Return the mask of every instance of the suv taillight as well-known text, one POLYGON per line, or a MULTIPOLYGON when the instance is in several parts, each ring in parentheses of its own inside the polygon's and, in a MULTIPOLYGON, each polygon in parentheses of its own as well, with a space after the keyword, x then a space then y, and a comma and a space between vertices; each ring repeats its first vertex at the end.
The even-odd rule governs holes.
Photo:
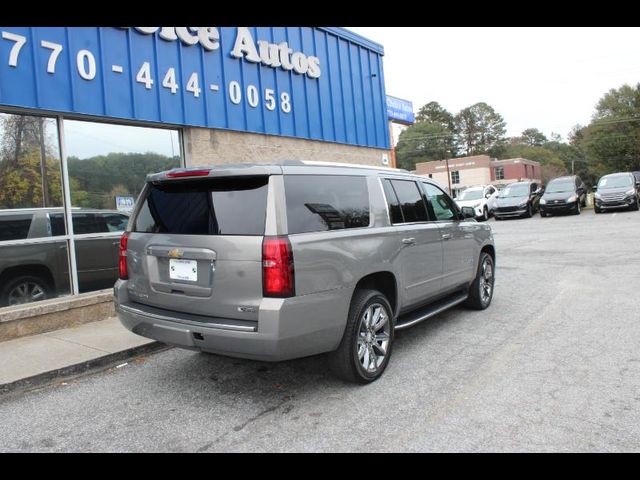
POLYGON ((262 250, 263 278, 263 295, 266 297, 290 297, 295 295, 294 268, 292 249, 288 238, 284 236, 282 237, 264 237, 262 250))
POLYGON ((129 232, 124 232, 120 239, 119 256, 119 278, 123 280, 128 279, 127 256, 127 247, 129 235, 129 232))

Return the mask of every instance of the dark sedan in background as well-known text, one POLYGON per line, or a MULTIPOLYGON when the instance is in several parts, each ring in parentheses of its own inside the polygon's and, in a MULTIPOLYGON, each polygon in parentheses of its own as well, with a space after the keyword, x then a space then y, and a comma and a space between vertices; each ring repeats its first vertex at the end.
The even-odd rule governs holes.
POLYGON ((522 217, 531 217, 539 208, 539 204, 543 191, 537 182, 524 181, 510 184, 503 188, 498 195, 494 215, 496 220, 501 220, 505 218, 522 217))
POLYGON ((550 180, 546 187, 545 191, 540 200, 540 213, 541 217, 546 217, 547 215, 561 213, 571 213, 579 215, 582 207, 586 207, 586 187, 580 177, 575 175, 558 177, 550 180))

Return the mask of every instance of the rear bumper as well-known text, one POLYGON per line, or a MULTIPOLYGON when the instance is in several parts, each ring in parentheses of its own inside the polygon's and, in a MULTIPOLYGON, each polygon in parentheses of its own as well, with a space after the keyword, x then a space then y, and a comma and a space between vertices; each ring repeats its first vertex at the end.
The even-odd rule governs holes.
POLYGON ((345 327, 351 295, 345 288, 322 293, 284 299, 266 298, 262 300, 259 310, 258 322, 248 322, 212 317, 209 322, 196 321, 190 316, 171 311, 149 307, 129 301, 126 289, 126 281, 119 280, 114 287, 114 300, 116 312, 121 323, 129 330, 136 334, 178 347, 235 357, 266 361, 279 361, 308 356, 334 350, 338 347, 345 327))

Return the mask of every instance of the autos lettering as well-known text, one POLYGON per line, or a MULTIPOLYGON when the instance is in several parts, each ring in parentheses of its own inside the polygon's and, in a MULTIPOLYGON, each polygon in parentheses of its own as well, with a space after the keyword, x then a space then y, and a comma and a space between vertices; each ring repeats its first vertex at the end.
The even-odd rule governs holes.
MULTIPOLYGON (((247 27, 238 27, 236 39, 230 54, 233 58, 244 59, 253 63, 259 63, 274 68, 280 68, 313 78, 319 78, 321 74, 320 59, 315 56, 308 56, 302 52, 296 51, 289 47, 288 42, 270 43, 264 40, 254 41, 250 31, 247 27)), ((216 27, 132 27, 138 32, 147 35, 152 35, 159 31, 159 38, 168 41, 179 41, 188 46, 199 44, 208 51, 218 50, 220 43, 220 33, 216 27)))
POLYGON ((321 73, 319 62, 319 58, 314 56, 307 56, 301 52, 295 52, 289 47, 287 42, 282 42, 278 44, 272 44, 265 41, 258 41, 259 51, 257 49, 251 33, 247 27, 238 27, 238 31, 234 47, 230 53, 232 57, 243 58, 253 63, 261 63, 266 66, 270 66, 274 68, 281 67, 285 70, 292 70, 297 73, 303 75, 305 74, 311 78, 319 78, 321 73))

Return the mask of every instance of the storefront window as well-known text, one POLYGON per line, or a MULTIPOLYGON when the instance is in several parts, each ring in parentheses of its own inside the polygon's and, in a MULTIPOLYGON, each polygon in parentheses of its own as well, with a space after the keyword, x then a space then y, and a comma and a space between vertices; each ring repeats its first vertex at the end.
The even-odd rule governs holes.
POLYGON ((129 215, 142 188, 147 174, 181 166, 179 135, 177 130, 172 130, 69 120, 63 120, 67 151, 67 161, 69 176, 79 289, 83 292, 113 287, 118 275, 118 252, 120 236, 127 224, 129 215))
POLYGON ((63 198, 60 155, 56 119, 27 115, 0 113, 0 307, 41 300, 70 293, 69 268, 65 223, 56 223, 54 219, 57 215, 63 216, 63 198))
POLYGON ((126 226, 135 202, 144 184, 146 174, 182 166, 179 132, 174 130, 71 120, 63 120, 73 227, 73 236, 69 235, 65 216, 61 158, 59 144, 57 119, 31 115, 0 113, 0 308, 52 298, 71 293, 70 250, 74 244, 78 287, 80 293, 113 287, 118 275, 118 253, 119 239, 126 226))

